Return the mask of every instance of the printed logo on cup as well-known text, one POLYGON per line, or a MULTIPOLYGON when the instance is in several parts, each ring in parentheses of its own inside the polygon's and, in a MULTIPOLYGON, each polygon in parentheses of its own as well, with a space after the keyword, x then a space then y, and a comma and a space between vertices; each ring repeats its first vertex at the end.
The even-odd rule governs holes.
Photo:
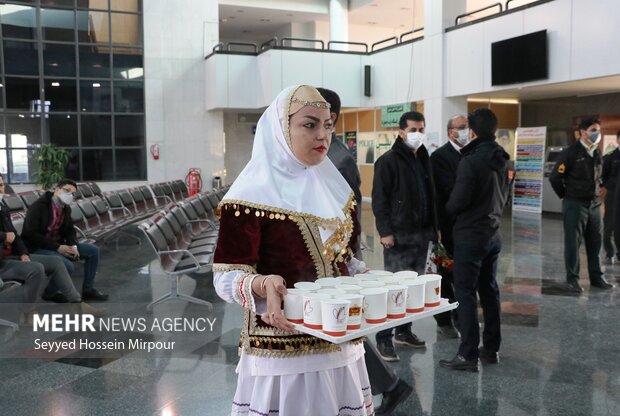
POLYGON ((344 307, 335 307, 337 308, 333 308, 332 312, 337 323, 342 324, 344 321, 346 317, 346 308, 344 307))

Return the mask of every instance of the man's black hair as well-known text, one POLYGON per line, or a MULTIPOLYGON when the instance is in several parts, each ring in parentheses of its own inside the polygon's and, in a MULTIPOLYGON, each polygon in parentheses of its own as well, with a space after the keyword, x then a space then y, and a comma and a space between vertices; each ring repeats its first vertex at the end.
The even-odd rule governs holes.
POLYGON ((471 111, 467 116, 469 127, 476 135, 478 137, 493 137, 497 129, 498 121, 494 112, 487 108, 481 108, 471 111))
POLYGON ((595 117, 587 117, 583 119, 582 119, 580 123, 579 124, 579 129, 582 130, 587 130, 591 125, 596 124, 600 124, 600 121, 595 117))
POLYGON ((425 123, 425 118, 423 114, 419 112, 415 111, 409 111, 411 112, 407 112, 402 115, 399 121, 399 128, 404 131, 407 127, 407 122, 408 120, 412 121, 423 122, 425 123))
POLYGON ((67 185, 70 185, 77 189, 77 183, 71 179, 65 178, 61 180, 56 184, 56 185, 57 188, 61 188, 67 185))
POLYGON ((334 121, 334 125, 337 121, 340 113, 341 106, 341 102, 339 97, 337 93, 331 90, 324 88, 317 88, 318 91, 323 97, 330 105, 330 112, 336 114, 336 118, 334 121))

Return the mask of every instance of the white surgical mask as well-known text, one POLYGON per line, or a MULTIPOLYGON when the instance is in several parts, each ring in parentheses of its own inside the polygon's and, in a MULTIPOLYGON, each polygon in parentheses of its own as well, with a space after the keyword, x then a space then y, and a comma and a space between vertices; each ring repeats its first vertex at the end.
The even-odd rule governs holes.
POLYGON ((64 203, 66 205, 70 205, 74 200, 73 195, 70 193, 64 191, 60 194, 59 198, 63 204, 64 203))
POLYGON ((458 135, 457 142, 462 146, 466 146, 469 142, 469 128, 465 128, 467 129, 458 130, 458 135))
POLYGON ((426 136, 424 133, 418 132, 413 132, 411 133, 407 133, 406 139, 405 142, 409 148, 417 151, 419 147, 426 144, 426 136))

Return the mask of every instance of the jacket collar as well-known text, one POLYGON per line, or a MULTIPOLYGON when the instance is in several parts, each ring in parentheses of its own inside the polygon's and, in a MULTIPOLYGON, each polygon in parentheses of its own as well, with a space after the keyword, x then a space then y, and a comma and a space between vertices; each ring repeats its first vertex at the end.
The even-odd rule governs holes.
POLYGON ((461 149, 461 154, 464 155, 470 153, 480 146, 486 143, 491 143, 495 141, 495 136, 490 136, 486 137, 479 137, 469 143, 461 149))
MULTIPOLYGON (((404 141, 400 136, 397 136, 392 148, 397 152, 405 156, 414 157, 412 149, 407 146, 404 141)), ((421 146, 416 152, 415 157, 423 158, 428 157, 428 152, 425 146, 421 146)))

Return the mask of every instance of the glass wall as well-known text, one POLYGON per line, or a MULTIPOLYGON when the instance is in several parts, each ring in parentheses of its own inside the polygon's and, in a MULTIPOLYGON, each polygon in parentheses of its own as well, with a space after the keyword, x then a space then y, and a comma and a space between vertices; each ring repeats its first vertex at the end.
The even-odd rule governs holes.
POLYGON ((52 143, 67 149, 71 156, 66 176, 79 181, 98 180, 146 180, 142 6, 142 0, 22 0, 0 2, 0 171, 9 183, 33 183, 32 154, 40 144, 52 143))

